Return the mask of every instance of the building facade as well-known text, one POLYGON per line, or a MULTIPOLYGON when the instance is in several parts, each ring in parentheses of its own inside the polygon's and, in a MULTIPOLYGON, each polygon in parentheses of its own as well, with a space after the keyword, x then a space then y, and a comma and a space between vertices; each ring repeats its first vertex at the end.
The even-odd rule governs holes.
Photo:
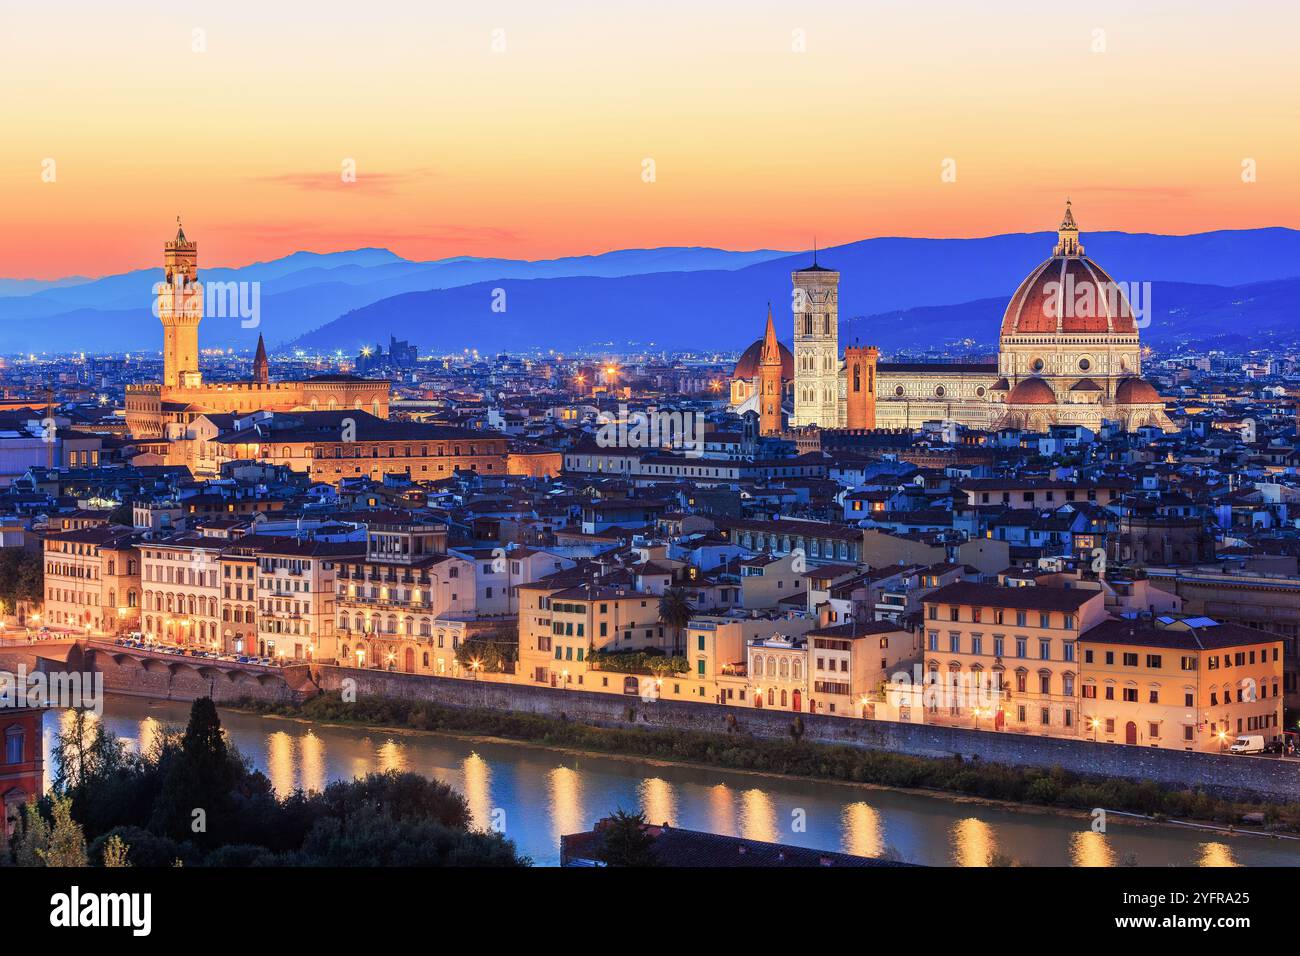
POLYGON ((1130 432, 1146 425, 1173 431, 1160 396, 1141 376, 1140 326, 1146 322, 1135 314, 1127 291, 1086 255, 1068 200, 1053 252, 1022 281, 1009 300, 1002 320, 997 361, 986 363, 878 363, 863 350, 847 349, 841 360, 838 327, 838 289, 840 273, 816 264, 793 273, 794 411, 789 425, 825 429, 918 428, 930 421, 949 421, 984 430, 1015 426, 1040 433, 1055 425, 1078 425, 1096 429, 1105 421, 1118 421, 1130 432))

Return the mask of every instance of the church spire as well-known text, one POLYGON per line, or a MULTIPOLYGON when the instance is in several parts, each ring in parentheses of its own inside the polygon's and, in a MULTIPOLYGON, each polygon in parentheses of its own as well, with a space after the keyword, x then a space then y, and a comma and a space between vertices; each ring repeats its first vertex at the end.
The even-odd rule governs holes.
POLYGON ((766 327, 763 345, 760 352, 759 366, 772 365, 780 366, 782 362, 779 343, 776 335, 770 302, 768 306, 766 327))
POLYGON ((1065 210, 1062 220, 1058 228, 1058 243, 1053 252, 1054 256, 1076 257, 1084 255, 1084 248, 1079 242, 1079 230, 1073 214, 1071 200, 1067 198, 1065 210))
POLYGON ((269 363, 262 335, 259 335, 253 366, 253 381, 260 384, 267 384, 269 380, 269 363))

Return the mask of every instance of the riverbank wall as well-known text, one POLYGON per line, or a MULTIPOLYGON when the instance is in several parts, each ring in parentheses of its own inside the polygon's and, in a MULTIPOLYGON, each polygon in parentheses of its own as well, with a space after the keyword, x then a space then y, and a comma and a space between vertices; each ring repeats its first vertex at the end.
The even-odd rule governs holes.
MULTIPOLYGON (((1094 777, 1113 777, 1169 785, 1198 787, 1221 798, 1289 802, 1300 799, 1300 761, 1200 753, 1017 734, 800 713, 804 740, 935 758, 960 758, 1022 767, 1059 768, 1094 777)), ((788 712, 683 701, 646 700, 584 691, 414 675, 312 664, 313 684, 325 691, 343 691, 347 680, 358 697, 382 697, 426 701, 447 706, 522 712, 602 726, 745 734, 763 738, 789 738, 794 715, 788 712)))

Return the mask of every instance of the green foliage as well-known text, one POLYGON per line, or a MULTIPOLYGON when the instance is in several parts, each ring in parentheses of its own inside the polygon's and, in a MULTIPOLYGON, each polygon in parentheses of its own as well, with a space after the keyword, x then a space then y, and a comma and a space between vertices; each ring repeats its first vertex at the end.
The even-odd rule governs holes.
POLYGON ((464 641, 455 649, 455 657, 462 667, 468 669, 472 668, 472 663, 477 660, 484 672, 501 672, 505 670, 505 663, 517 661, 518 655, 518 645, 517 634, 503 630, 464 641))
POLYGON ((12 610, 19 601, 40 602, 44 594, 42 553, 19 548, 2 548, 0 552, 0 602, 5 610, 12 610))
POLYGON ((162 785, 150 824, 151 831, 180 840, 188 838, 204 846, 211 846, 223 841, 220 836, 228 831, 233 810, 233 795, 243 770, 238 759, 227 748, 215 706, 210 698, 201 698, 193 703, 189 722, 178 750, 172 749, 160 764, 163 771, 162 785))
POLYGON ((297 791, 278 799, 264 775, 252 769, 225 740, 215 706, 205 698, 194 703, 185 733, 165 732, 147 755, 129 756, 110 733, 99 744, 83 724, 79 740, 75 719, 58 746, 79 762, 42 813, 32 806, 12 848, 19 865, 86 865, 87 858, 111 866, 157 867, 170 866, 391 865, 528 865, 508 839, 470 830, 470 813, 465 799, 445 783, 395 771, 328 785, 323 793, 297 791), (192 828, 196 808, 204 811, 205 827, 192 828))
POLYGON ((592 669, 619 673, 661 676, 688 672, 690 665, 688 659, 683 656, 671 656, 651 651, 612 652, 596 650, 589 653, 588 662, 592 669))
POLYGON ((646 819, 643 813, 629 814, 621 808, 601 823, 601 845, 597 855, 600 860, 613 867, 648 867, 657 865, 653 850, 653 840, 645 831, 646 819))
POLYGON ((58 797, 53 800, 52 806, 53 826, 49 836, 47 848, 40 854, 48 867, 83 867, 88 865, 85 836, 80 825, 73 820, 71 813, 71 800, 66 797, 58 797))
POLYGON ((130 867, 129 856, 130 847, 123 841, 120 835, 114 834, 104 843, 101 855, 103 868, 123 868, 130 867))
POLYGON ((49 825, 35 803, 24 804, 21 821, 12 838, 12 849, 14 861, 18 866, 44 866, 51 833, 49 825))
POLYGON ((689 603, 684 589, 677 587, 667 588, 659 601, 659 620, 663 623, 676 629, 685 628, 695 613, 695 608, 689 603))
POLYGON ((242 709, 344 724, 400 726, 420 730, 493 736, 582 751, 649 757, 726 768, 906 788, 940 790, 1017 803, 1045 804, 1088 811, 1097 807, 1184 819, 1238 823, 1245 812, 1265 812, 1267 821, 1278 828, 1300 831, 1300 803, 1235 802, 1214 797, 1201 790, 1109 778, 1088 777, 1054 767, 1050 772, 981 761, 919 757, 843 745, 747 736, 730 720, 719 716, 716 732, 592 726, 520 712, 448 707, 421 701, 366 697, 345 705, 337 693, 327 693, 300 705, 242 701, 242 709))

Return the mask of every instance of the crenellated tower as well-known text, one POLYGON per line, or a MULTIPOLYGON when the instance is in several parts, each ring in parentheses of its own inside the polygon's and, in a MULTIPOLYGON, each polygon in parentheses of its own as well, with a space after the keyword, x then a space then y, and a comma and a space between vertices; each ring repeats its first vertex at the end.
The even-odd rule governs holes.
POLYGON ((187 240, 178 216, 178 231, 175 239, 165 243, 164 258, 165 281, 155 286, 158 314, 164 328, 164 386, 191 388, 201 386, 198 358, 198 326, 203 316, 203 290, 197 279, 197 243, 187 240))
POLYGON ((852 346, 845 349, 846 379, 846 428, 871 430, 876 427, 876 374, 879 352, 875 346, 852 346))

